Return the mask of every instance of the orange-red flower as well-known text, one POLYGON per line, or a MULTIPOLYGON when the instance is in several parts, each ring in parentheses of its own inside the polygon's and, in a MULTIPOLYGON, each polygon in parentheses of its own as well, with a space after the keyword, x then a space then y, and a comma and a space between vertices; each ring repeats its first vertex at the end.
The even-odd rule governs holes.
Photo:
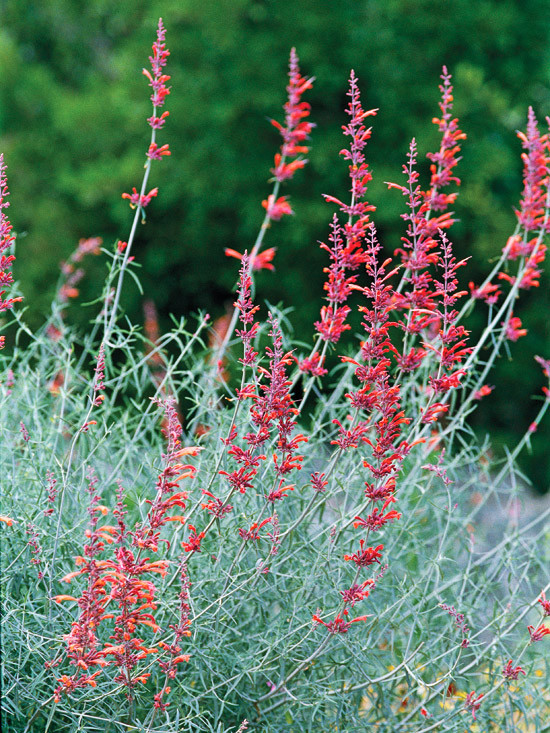
MULTIPOLYGON (((276 248, 269 248, 256 255, 252 263, 252 270, 254 271, 264 269, 274 270, 275 268, 271 263, 274 258, 276 252, 276 248)), ((235 250, 230 248, 225 248, 225 255, 241 260, 243 259, 243 255, 235 250)))

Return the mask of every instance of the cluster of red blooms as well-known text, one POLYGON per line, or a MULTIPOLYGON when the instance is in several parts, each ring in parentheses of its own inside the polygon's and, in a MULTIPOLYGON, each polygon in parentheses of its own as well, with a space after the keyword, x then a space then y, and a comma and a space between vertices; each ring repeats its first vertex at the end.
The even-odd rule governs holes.
POLYGON ((484 695, 482 694, 476 695, 475 691, 471 691, 471 692, 467 694, 464 704, 465 708, 472 713, 473 719, 476 720, 476 714, 479 710, 481 706, 484 695))
MULTIPOLYGON (((164 29, 162 18, 159 18, 157 33, 157 40, 152 44, 153 56, 148 58, 151 64, 152 75, 147 69, 143 69, 143 73, 149 80, 149 85, 154 90, 151 99, 154 109, 154 114, 156 114, 156 109, 163 106, 167 97, 170 92, 170 88, 166 86, 166 82, 171 78, 163 73, 167 58, 170 54, 165 44, 165 27, 164 29)), ((152 127, 157 129, 164 124, 159 118, 148 119, 148 121, 152 127)), ((168 115, 165 112, 163 119, 168 115)))
POLYGON ((253 367, 255 363, 257 354, 251 345, 257 334, 258 328, 258 323, 254 321, 255 315, 259 309, 259 306, 254 306, 251 297, 251 292, 252 280, 250 274, 250 260, 246 251, 242 259, 239 284, 237 292, 238 297, 233 306, 239 310, 239 319, 244 327, 236 332, 243 344, 244 350, 243 358, 240 360, 243 365, 253 367))
POLYGON ((339 613, 332 621, 324 622, 317 613, 312 616, 314 624, 320 624, 326 627, 327 631, 332 634, 343 634, 347 633, 352 624, 357 622, 366 621, 368 616, 364 615, 350 620, 347 619, 348 614, 348 610, 344 609, 341 615, 339 613))
MULTIPOLYGON (((344 233, 335 213, 331 226, 331 233, 329 237, 330 247, 322 242, 320 247, 329 252, 331 263, 325 270, 329 275, 324 285, 328 305, 321 308, 321 320, 314 324, 322 340, 335 344, 339 341, 343 332, 350 329, 350 325, 345 323, 350 310, 349 306, 345 305, 356 281, 356 275, 347 276, 347 271, 357 269, 364 259, 360 238, 348 239, 345 246, 343 237, 344 233)), ((306 371, 305 359, 301 365, 302 371, 306 371)), ((312 357, 319 359, 318 353, 312 357)))
MULTIPOLYGON (((364 316, 363 324, 367 336, 361 345, 362 363, 345 356, 341 359, 355 365, 355 375, 361 384, 360 389, 346 396, 359 415, 362 410, 368 417, 364 420, 354 421, 348 430, 339 423, 339 437, 333 441, 343 451, 364 444, 370 445, 372 456, 362 462, 373 476, 373 482, 365 482, 365 495, 370 501, 371 507, 379 501, 383 503, 381 508, 374 506, 366 518, 356 517, 355 527, 365 528, 367 535, 400 518, 401 514, 393 509, 386 512, 389 505, 395 501, 394 496, 396 477, 402 461, 412 447, 406 441, 400 440, 401 426, 409 422, 400 408, 400 390, 397 384, 392 384, 390 374, 391 361, 387 355, 396 351, 389 338, 389 327, 397 325, 388 321, 393 307, 393 288, 387 281, 395 272, 386 272, 387 261, 380 264, 379 257, 381 248, 376 238, 375 230, 372 226, 367 233, 366 252, 367 257, 366 268, 371 284, 364 288, 358 288, 368 299, 370 307, 364 306, 360 308, 364 316)), ((358 550, 343 557, 347 561, 352 561, 359 569, 380 562, 383 545, 369 546, 366 539, 360 539, 358 550)), ((366 582, 358 590, 355 586, 341 593, 346 605, 367 596, 363 589, 370 583, 366 582)), ((329 630, 333 633, 348 631, 349 626, 341 625, 336 618, 334 624, 329 630)))
MULTIPOLYGON (((161 17, 158 24, 156 41, 152 45, 153 55, 148 58, 151 64, 151 71, 144 68, 143 73, 149 81, 149 85, 153 91, 151 98, 153 105, 153 114, 147 121, 153 129, 153 138, 146 154, 148 160, 160 160, 165 156, 169 156, 171 153, 167 144, 160 146, 154 140, 155 131, 163 127, 169 112, 165 111, 158 117, 158 109, 164 105, 166 98, 170 93, 170 87, 165 86, 171 77, 163 72, 170 53, 165 44, 165 30, 161 17)), ((158 193, 158 187, 140 195, 134 186, 132 194, 123 193, 122 198, 129 200, 132 208, 144 209, 158 193)))
POLYGON ((527 329, 523 328, 521 319, 519 317, 511 315, 507 322, 502 324, 505 328, 506 338, 512 342, 516 342, 520 338, 527 334, 527 329))
MULTIPOLYGON (((157 479, 156 494, 143 524, 129 530, 126 523, 122 484, 118 489, 115 510, 116 525, 99 525, 99 517, 108 514, 108 508, 100 504, 100 496, 96 493, 97 478, 91 473, 89 482, 90 506, 88 511, 90 516, 83 556, 75 559, 80 569, 70 573, 63 580, 68 582, 81 575, 87 576, 87 586, 79 599, 65 595, 56 596, 55 601, 73 600, 78 603, 80 614, 71 631, 65 638, 69 660, 79 669, 78 674, 59 676, 55 696, 59 700, 62 693, 68 694, 78 688, 96 684, 95 679, 101 670, 91 673, 94 667, 114 666, 119 670, 114 680, 125 687, 129 698, 136 686, 147 681, 151 673, 135 670, 141 660, 158 653, 158 648, 149 648, 138 630, 145 626, 156 632, 160 630, 154 618, 156 586, 146 575, 155 574, 165 577, 170 561, 140 557, 144 549, 156 553, 162 541, 169 547, 169 541, 160 538, 160 529, 169 521, 185 522, 182 516, 167 514, 174 507, 185 507, 186 492, 174 492, 182 479, 195 476, 195 468, 176 463, 182 455, 197 455, 199 448, 181 448, 180 438, 181 432, 174 401, 169 399, 164 402, 167 448, 163 456, 163 469, 157 479), (101 645, 98 635, 99 624, 107 619, 114 619, 114 627, 108 643, 101 645), (97 559, 108 544, 113 546, 112 556, 107 559, 97 559)), ((189 585, 182 573, 180 621, 174 628, 175 639, 172 645, 162 642, 158 646, 169 655, 169 661, 159 663, 169 679, 174 678, 178 663, 188 660, 186 656, 180 654, 179 642, 189 626, 187 601, 189 585)), ((162 707, 161 697, 170 690, 164 685, 157 702, 162 707)))
POLYGON ((178 417, 175 399, 171 397, 162 402, 156 401, 164 406, 164 426, 162 430, 167 442, 166 453, 162 453, 163 469, 157 479, 155 496, 153 500, 146 500, 150 507, 144 524, 134 530, 132 543, 135 547, 152 550, 157 553, 161 529, 166 523, 175 521, 184 524, 186 519, 179 514, 169 516, 168 512, 176 507, 182 510, 186 508, 187 492, 183 491, 175 491, 182 480, 195 477, 196 469, 193 465, 179 463, 179 459, 186 456, 196 456, 202 449, 198 447, 181 447, 181 427, 178 417))
MULTIPOLYGON (((537 231, 544 227, 545 231, 550 232, 550 222, 545 221, 546 191, 548 184, 550 157, 548 134, 540 135, 535 115, 533 110, 530 106, 528 111, 527 134, 518 131, 518 136, 525 151, 521 156, 524 163, 524 186, 519 209, 516 214, 521 225, 527 231, 537 231)), ((520 254, 529 254, 529 247, 526 252, 520 254)))
MULTIPOLYGON (((243 344, 243 356, 240 360, 245 370, 247 366, 254 370, 258 354, 252 345, 258 330, 258 324, 253 320, 260 306, 254 306, 251 295, 250 259, 246 251, 242 258, 239 284, 237 292, 238 297, 233 306, 239 310, 239 318, 242 324, 242 329, 236 331, 243 344)), ((268 438, 269 434, 261 441, 259 436, 246 436, 249 448, 243 449, 236 444, 237 430, 233 424, 230 434, 223 441, 229 448, 228 454, 239 464, 239 468, 229 472, 220 470, 220 474, 226 476, 232 492, 236 491, 243 494, 253 486, 252 482, 257 473, 260 461, 265 460, 267 456, 255 454, 255 449, 268 438)), ((251 399, 256 399, 256 389, 255 384, 249 383, 237 391, 238 400, 251 399)))
MULTIPOLYGON (((132 194, 123 193, 121 198, 125 198, 129 200, 131 208, 139 207, 143 209, 149 204, 153 197, 156 197, 158 194, 158 188, 151 189, 147 194, 140 195, 134 186, 132 189, 132 194)), ((118 250, 122 252, 125 247, 122 250, 118 250)))
POLYGON ((278 476, 282 477, 296 469, 300 470, 303 457, 296 454, 299 444, 308 440, 301 434, 291 437, 296 423, 294 419, 298 411, 293 405, 289 389, 290 383, 286 375, 286 367, 294 361, 290 353, 283 353, 282 342, 282 335, 278 322, 270 312, 268 319, 271 326, 269 333, 272 339, 273 347, 266 347, 266 353, 269 358, 269 370, 261 369, 261 373, 268 378, 268 383, 260 386, 263 394, 258 395, 251 410, 252 421, 257 427, 260 444, 264 441, 264 437, 269 436, 271 425, 275 422, 278 437, 277 444, 277 453, 272 454, 278 476))
MULTIPOLYGON (((12 244, 15 239, 15 235, 11 234, 13 227, 4 211, 10 204, 6 199, 9 194, 3 154, 0 154, 0 312, 11 309, 15 303, 23 299, 19 297, 3 299, 5 288, 10 286, 13 282, 13 276, 10 269, 15 258, 14 255, 5 254, 12 244)), ((4 347, 4 336, 0 337, 0 348, 4 347)))
MULTIPOLYGON (((260 384, 260 395, 252 382, 236 392, 239 399, 252 399, 250 414, 257 431, 248 433, 243 437, 249 447, 243 448, 235 443, 237 432, 235 426, 224 442, 230 446, 228 453, 241 466, 232 472, 220 471, 228 480, 232 490, 243 494, 250 488, 260 462, 267 458, 257 452, 269 439, 274 422, 278 435, 277 452, 272 455, 276 472, 281 480, 278 488, 271 491, 267 498, 271 501, 284 498, 292 486, 283 486, 282 477, 299 467, 303 457, 296 455, 297 446, 306 439, 303 435, 291 436, 295 425, 294 417, 297 411, 293 405, 285 368, 294 361, 292 355, 283 353, 281 331, 276 319, 269 313, 270 333, 274 347, 267 347, 266 352, 269 358, 269 369, 258 367, 260 379, 266 376, 267 384, 260 384)), ((244 327, 237 333, 243 343, 244 353, 240 360, 244 367, 255 368, 257 354, 251 344, 258 330, 258 324, 254 322, 254 316, 258 310, 258 306, 254 306, 250 294, 251 280, 249 272, 249 258, 245 252, 241 266, 238 296, 234 306, 240 311, 239 317, 244 327)))
MULTIPOLYGON (((370 446, 371 456, 363 462, 373 479, 365 483, 365 495, 371 502, 370 512, 366 517, 356 516, 354 527, 366 529, 367 535, 402 517, 397 510, 389 508, 395 501, 396 478, 405 457, 415 444, 401 439, 402 426, 410 421, 400 408, 400 387, 390 377, 391 355, 403 372, 415 371, 431 348, 439 357, 439 372, 429 380, 434 392, 444 393, 459 385, 459 377, 463 372, 457 368, 469 351, 466 345, 467 332, 455 323, 458 315, 453 305, 463 293, 457 291, 456 271, 463 263, 453 258, 451 246, 442 230, 453 225, 452 213, 445 210, 455 201, 457 194, 443 192, 448 185, 461 183, 453 171, 459 160, 460 141, 465 138, 452 114, 452 88, 449 75, 444 67, 442 78, 441 119, 434 120, 443 134, 439 152, 427 155, 432 162, 430 186, 426 192, 420 188, 416 166, 416 142, 412 142, 404 169, 409 187, 388 184, 407 195, 409 211, 402 216, 408 224, 403 248, 396 252, 401 258, 405 271, 403 292, 394 290, 389 281, 397 270, 387 272, 388 260, 382 263, 374 227, 368 220, 368 213, 372 208, 361 202, 370 174, 365 166, 361 148, 353 146, 357 139, 363 146, 371 130, 346 128, 354 141, 346 156, 352 160, 352 204, 348 207, 339 202, 341 210, 348 214, 350 222, 343 235, 347 242, 353 242, 360 261, 365 263, 370 285, 361 289, 333 266, 327 290, 340 282, 342 294, 359 289, 366 297, 370 305, 361 307, 366 338, 361 345, 361 362, 342 356, 342 360, 355 365, 355 375, 361 384, 360 388, 347 396, 359 416, 364 411, 368 419, 353 420, 348 429, 335 420, 340 432, 334 442, 342 451, 357 447, 362 443, 370 446), (411 340, 423 332, 435 334, 436 344, 424 343, 401 354, 390 340, 389 328, 401 327, 411 340), (393 310, 407 310, 407 321, 398 323, 389 321, 393 310), (439 264, 443 272, 440 280, 434 278, 428 269, 439 264), (436 251, 438 231, 442 240, 441 253, 436 251), (359 216, 357 232, 353 231, 353 215, 359 216), (442 212, 436 217, 431 216, 433 212, 442 212)), ((380 561, 383 545, 369 546, 367 539, 360 539, 358 550, 344 557, 361 568, 380 561)), ((352 74, 350 113, 354 122, 372 113, 362 113, 356 82, 352 74)), ((423 422, 432 422, 447 408, 443 404, 433 404, 424 411, 423 422)), ((364 596, 362 585, 342 592, 345 605, 364 596)), ((333 224, 333 259, 338 261, 341 235, 333 224)))
MULTIPOLYGON (((266 456, 258 452, 269 439, 274 428, 277 434, 276 450, 272 456, 278 481, 266 496, 268 502, 282 501, 295 486, 285 483, 284 476, 301 467, 302 456, 296 454, 299 444, 307 439, 302 435, 293 435, 296 411, 289 391, 290 383, 287 378, 286 367, 293 362, 292 354, 283 352, 282 335, 277 320, 269 313, 270 332, 272 347, 266 347, 266 353, 269 358, 269 368, 257 367, 258 376, 253 383, 245 384, 237 392, 238 400, 252 399, 249 410, 252 422, 256 430, 243 436, 247 448, 237 445, 237 430, 233 424, 230 434, 222 441, 229 447, 228 454, 240 465, 232 471, 219 471, 227 478, 232 492, 244 493, 251 489, 261 461, 266 460, 266 456), (261 384, 262 377, 267 379, 266 383, 261 384)), ((256 360, 258 355, 252 346, 259 325, 253 320, 259 306, 254 306, 250 295, 251 281, 249 270, 250 261, 246 252, 242 261, 237 299, 234 305, 240 313, 239 317, 243 327, 236 331, 243 343, 243 356, 240 360, 243 366, 256 370, 256 360)), ((243 540, 259 539, 258 530, 274 518, 270 517, 259 523, 254 523, 248 530, 238 529, 243 540)), ((226 505, 208 491, 211 500, 202 506, 217 516, 228 510, 226 505)))
MULTIPOLYGON (((277 447, 272 457, 279 484, 266 495, 266 499, 271 502, 284 499, 294 487, 290 485, 284 485, 283 477, 296 469, 300 470, 303 457, 296 454, 299 444, 307 440, 302 434, 292 436, 295 425, 294 418, 297 412, 289 392, 290 383, 286 375, 286 368, 293 360, 292 354, 283 353, 281 332, 276 319, 269 313, 269 320, 271 327, 269 334, 272 338, 273 347, 266 347, 266 352, 269 358, 269 369, 259 367, 260 377, 267 377, 267 383, 260 385, 260 395, 250 385, 240 392, 241 396, 251 397, 253 401, 250 411, 252 422, 256 428, 255 432, 248 433, 243 437, 249 447, 244 449, 235 444, 236 429, 228 442, 232 444, 228 452, 241 466, 231 473, 224 471, 219 472, 226 475, 233 491, 237 490, 243 493, 252 486, 252 481, 257 472, 259 461, 267 459, 265 455, 258 455, 258 451, 269 439, 274 426, 277 433, 277 447)), ((251 364, 257 355, 250 349, 250 332, 245 329, 239 333, 245 345, 245 357, 242 361, 251 364)), ((251 308, 251 301, 242 300, 245 290, 241 289, 241 320, 251 316, 255 308, 251 308)))
MULTIPOLYGON (((427 157, 432 161, 430 187, 423 197, 431 211, 445 211, 449 204, 454 203, 457 193, 445 194, 440 190, 453 183, 460 186, 460 179, 455 176, 453 170, 459 162, 460 141, 466 139, 466 135, 458 128, 458 119, 452 117, 453 89, 451 82, 451 76, 445 66, 443 66, 441 78, 443 83, 439 87, 443 98, 440 103, 441 117, 432 119, 442 134, 440 149, 437 153, 428 153, 427 157)), ((433 227, 445 228, 451 225, 444 223, 450 220, 452 214, 446 214, 434 220, 433 227)))
POLYGON ((540 624, 536 627, 530 625, 527 627, 530 635, 531 644, 532 643, 542 640, 545 636, 550 634, 550 627, 544 625, 544 624, 540 624))
MULTIPOLYGON (((95 679, 100 673, 102 668, 108 665, 97 635, 97 631, 103 618, 108 600, 108 596, 105 588, 106 582, 101 578, 100 563, 96 558, 105 548, 104 535, 98 527, 99 515, 106 513, 107 509, 100 504, 101 497, 96 493, 97 477, 89 470, 88 492, 90 497, 90 504, 88 508, 89 520, 89 527, 86 533, 87 540, 82 557, 77 557, 77 563, 82 569, 66 575, 64 581, 69 582, 75 577, 83 574, 87 575, 87 584, 79 599, 66 595, 59 595, 54 598, 59 603, 65 600, 77 601, 80 612, 78 619, 73 622, 71 632, 64 637, 67 647, 67 657, 77 670, 73 675, 63 675, 56 680, 60 683, 54 693, 56 701, 60 700, 62 693, 69 694, 79 688, 96 685, 95 679), (91 672, 95 667, 99 667, 99 671, 91 672)), ((50 666, 57 666, 58 662, 53 662, 50 666)), ((109 533, 109 541, 113 539, 109 533)))
POLYGON ((375 585, 375 581, 372 579, 368 579, 359 585, 357 584, 352 585, 351 587, 340 592, 345 603, 350 605, 352 609, 356 603, 367 598, 370 592, 369 589, 372 589, 375 585))
MULTIPOLYGON (((420 333, 430 322, 429 312, 434 309, 434 295, 431 288, 433 280, 428 268, 437 262, 437 253, 433 251, 437 246, 433 224, 435 220, 428 217, 430 210, 428 193, 422 191, 418 181, 419 175, 416 169, 417 152, 416 143, 413 138, 407 155, 408 163, 402 167, 407 179, 408 187, 388 184, 392 188, 399 188, 407 198, 407 206, 411 210, 400 216, 408 223, 406 234, 402 239, 404 247, 396 250, 395 254, 400 256, 405 269, 403 292, 395 294, 395 305, 398 309, 409 310, 409 315, 406 325, 406 332, 412 334, 420 333)), ((400 365, 404 372, 411 372, 419 367, 426 353, 423 349, 413 349, 403 356, 400 365)), ((453 221, 448 218, 439 223, 450 225, 453 221)))
POLYGON ((513 680, 517 680, 520 673, 521 674, 526 675, 526 673, 521 666, 513 666, 512 660, 510 659, 505 666, 502 671, 503 676, 507 679, 513 680))

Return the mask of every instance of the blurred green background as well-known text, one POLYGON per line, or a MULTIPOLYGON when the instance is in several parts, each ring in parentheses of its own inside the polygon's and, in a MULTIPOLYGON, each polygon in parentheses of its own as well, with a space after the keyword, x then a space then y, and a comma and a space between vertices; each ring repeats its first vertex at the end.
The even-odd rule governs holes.
MULTIPOLYGON (((160 14, 167 29, 172 93, 168 100, 169 120, 158 141, 169 144, 173 155, 153 167, 151 186, 159 185, 159 196, 148 209, 148 224, 140 229, 135 248, 146 295, 154 300, 163 318, 203 308, 216 317, 230 301, 238 264, 223 256, 223 248, 249 249, 261 222, 272 157, 280 140, 265 117, 281 117, 289 49, 295 44, 304 74, 318 78, 309 98, 316 127, 311 140, 310 165, 285 187, 297 216, 272 227, 265 244, 278 247, 275 273, 259 273, 258 296, 296 307, 290 319, 298 336, 307 341, 319 310, 325 257, 316 243, 325 238, 332 207, 323 203, 321 192, 342 195, 348 187, 345 164, 338 156, 349 69, 358 73, 365 108, 380 107, 367 153, 375 178, 368 190, 382 242, 392 252, 402 233, 402 196, 385 188, 383 181, 399 181, 410 138, 416 136, 426 172, 425 152, 438 148, 438 134, 430 119, 437 113, 439 73, 445 63, 455 78, 455 111, 467 136, 458 173, 463 182, 455 210, 460 221, 451 231, 459 256, 472 256, 468 278, 479 282, 515 226, 514 210, 521 188, 520 144, 514 131, 524 127, 529 103, 542 121, 550 111, 550 0, 205 0, 34 0, 3 0, 0 33, 0 123, 12 197, 11 217, 19 236, 15 275, 23 282, 29 323, 37 325, 48 308, 61 260, 67 257, 81 237, 102 236, 107 247, 127 237, 131 214, 120 193, 139 185, 148 137, 149 91, 142 73, 160 14)), ((532 354, 550 356, 549 291, 546 274, 538 291, 523 294, 516 311, 530 332, 499 361, 490 383, 498 386, 477 411, 474 423, 481 434, 491 431, 496 452, 513 446, 534 417, 543 380, 532 354)), ((550 439, 548 426, 533 437, 533 453, 522 457, 521 465, 540 492, 550 484, 550 439)), ((81 287, 83 299, 96 295, 105 264, 93 257, 81 287)), ((134 319, 141 319, 141 295, 128 279, 123 303, 134 319)), ((484 306, 470 324, 475 331, 484 325, 484 306)), ((87 317, 85 310, 73 309, 75 319, 87 317)))

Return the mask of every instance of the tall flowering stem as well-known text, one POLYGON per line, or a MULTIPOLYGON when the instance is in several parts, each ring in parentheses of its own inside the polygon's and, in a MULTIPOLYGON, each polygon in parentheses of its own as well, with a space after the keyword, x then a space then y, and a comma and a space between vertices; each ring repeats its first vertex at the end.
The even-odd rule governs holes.
MULTIPOLYGON (((153 106, 153 115, 147 120, 152 129, 150 144, 146 154, 145 171, 139 193, 134 187, 132 194, 124 193, 122 197, 129 200, 130 206, 136 210, 128 240, 119 252, 122 256, 122 262, 120 266, 117 284, 110 307, 110 317, 106 316, 109 308, 105 308, 106 320, 104 342, 108 342, 116 320, 125 272, 131 259, 130 254, 140 218, 144 218, 145 209, 153 198, 157 196, 159 189, 155 188, 146 193, 147 185, 153 160, 160 160, 165 156, 171 155, 167 144, 159 148, 156 142, 156 136, 157 130, 162 129, 169 112, 164 110, 159 116, 159 111, 164 105, 171 88, 165 84, 171 78, 163 72, 170 53, 165 44, 165 30, 161 17, 158 23, 156 41, 152 45, 153 55, 149 57, 151 69, 143 69, 143 73, 149 81, 149 85, 153 91, 151 98, 153 106)), ((111 300, 111 293, 107 293, 107 300, 111 300)))
MULTIPOLYGON (((515 211, 522 233, 511 236, 504 249, 504 255, 509 262, 519 258, 524 259, 523 271, 518 282, 519 289, 528 289, 539 286, 541 271, 540 267, 545 258, 546 246, 541 240, 541 236, 550 232, 550 225, 547 200, 550 181, 550 133, 541 136, 533 109, 529 107, 526 133, 518 132, 524 150, 522 154, 523 166, 523 188, 519 209, 515 211)), ((511 276, 506 272, 499 272, 499 279, 507 281, 513 285, 516 281, 516 277, 511 276)))
MULTIPOLYGON (((485 300, 489 305, 494 305, 502 293, 496 284, 492 282, 495 275, 501 280, 507 281, 512 287, 513 297, 517 294, 518 289, 528 289, 539 286, 541 271, 540 267, 545 258, 546 248, 544 237, 550 230, 550 133, 540 134, 534 110, 529 106, 526 132, 518 131, 517 135, 521 142, 524 150, 522 154, 523 168, 523 188, 519 206, 516 210, 517 224, 514 234, 508 238, 500 258, 482 284, 478 287, 471 283, 472 298, 485 300), (513 276, 506 271, 501 271, 502 264, 520 260, 517 274, 513 276)), ((550 118, 545 119, 550 127, 550 118)))
MULTIPOLYGON (((443 83, 439 87, 442 97, 440 104, 441 118, 433 118, 433 123, 437 125, 442 135, 440 150, 436 153, 428 153, 427 157, 432 163, 430 168, 431 176, 429 189, 425 192, 423 197, 431 212, 446 211, 447 207, 456 200, 457 193, 445 193, 441 190, 452 184, 460 185, 460 179, 454 174, 454 169, 460 160, 460 141, 466 139, 466 134, 461 131, 458 125, 458 119, 452 117, 453 95, 453 87, 451 83, 451 76, 448 72, 447 67, 443 66, 441 78, 443 83)), ((451 220, 452 214, 448 213, 440 216, 435 224, 438 228, 444 228, 451 225, 453 221, 446 225, 442 222, 451 220)))
MULTIPOLYGON (((269 248, 260 253, 266 232, 272 221, 277 221, 286 215, 292 215, 293 211, 285 197, 279 197, 280 184, 291 179, 298 170, 304 168, 308 161, 304 156, 310 148, 305 144, 315 124, 307 119, 310 114, 310 104, 302 100, 303 94, 313 87, 314 77, 306 78, 301 75, 298 56, 294 47, 290 53, 287 92, 287 100, 284 105, 285 117, 284 124, 274 120, 270 121, 280 132, 283 142, 279 150, 275 155, 274 166, 271 170, 274 178, 272 193, 261 203, 266 213, 255 242, 250 252, 246 275, 251 276, 254 271, 260 269, 274 269, 271 263, 275 254, 275 248, 269 248)), ((239 314, 239 310, 234 308, 230 324, 218 351, 216 361, 222 360, 228 345, 233 335, 239 314)), ((232 249, 226 249, 226 255, 242 259, 243 255, 232 249)))
MULTIPOLYGON (((15 240, 15 236, 12 232, 13 228, 5 212, 10 204, 7 200, 9 193, 6 174, 5 172, 7 167, 4 162, 4 156, 0 152, 0 313, 12 309, 15 303, 21 301, 21 297, 3 299, 6 288, 12 285, 13 281, 13 276, 10 270, 15 259, 15 255, 5 254, 9 249, 15 240)), ((5 337, 0 335, 0 348, 3 348, 5 341, 5 337)))
POLYGON ((342 149, 340 154, 349 164, 351 202, 347 204, 331 195, 323 196, 328 203, 336 203, 346 218, 344 225, 339 224, 337 215, 333 215, 329 245, 321 242, 321 248, 328 252, 331 260, 329 267, 324 269, 328 276, 324 287, 328 304, 322 307, 320 320, 314 324, 319 335, 310 355, 299 363, 300 372, 308 372, 313 376, 323 376, 326 372, 323 365, 328 343, 336 344, 344 331, 351 327, 345 323, 350 310, 346 303, 357 277, 348 273, 356 270, 368 259, 363 249, 363 241, 367 230, 371 225, 369 216, 376 208, 366 201, 367 186, 372 176, 365 158, 364 150, 371 135, 371 128, 365 127, 365 120, 369 117, 376 115, 377 109, 363 111, 357 77, 352 69, 347 94, 349 101, 346 111, 350 121, 342 127, 344 135, 350 138, 349 147, 342 149), (321 354, 317 353, 321 342, 325 342, 321 354))

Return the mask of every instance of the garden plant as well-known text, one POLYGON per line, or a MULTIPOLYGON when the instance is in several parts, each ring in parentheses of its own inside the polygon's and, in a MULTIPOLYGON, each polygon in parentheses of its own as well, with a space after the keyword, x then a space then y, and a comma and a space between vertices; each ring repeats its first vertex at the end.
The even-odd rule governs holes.
MULTIPOLYGON (((126 238, 105 244, 97 237, 82 239, 62 268, 50 316, 33 332, 25 322, 25 301, 11 275, 16 239, 8 215, 8 161, 0 156, 0 309, 4 328, 0 354, 3 730, 187 732, 274 731, 544 731, 549 721, 550 549, 549 509, 525 522, 522 508, 526 490, 513 463, 544 419, 550 403, 550 385, 542 388, 521 441, 499 462, 469 428, 469 416, 492 390, 491 369, 499 358, 512 356, 525 330, 521 323, 522 292, 540 285, 550 223, 550 137, 529 108, 525 132, 518 132, 525 179, 516 212, 517 224, 483 282, 469 282, 468 259, 456 260, 452 243, 461 149, 467 139, 454 115, 451 73, 443 66, 437 117, 440 145, 436 152, 419 152, 415 141, 395 141, 409 150, 388 188, 402 200, 403 238, 393 252, 377 236, 375 204, 366 200, 371 174, 366 150, 378 113, 361 99, 360 81, 351 70, 342 122, 342 148, 333 163, 349 169, 349 190, 327 192, 326 268, 319 317, 308 333, 292 333, 292 304, 265 304, 255 286, 255 271, 276 267, 276 222, 292 215, 291 179, 306 174, 315 116, 306 98, 315 80, 302 74, 295 49, 291 49, 284 116, 270 121, 280 140, 263 200, 258 201, 258 239, 224 252, 235 271, 234 307, 218 321, 204 313, 174 320, 172 330, 160 334, 153 302, 143 293, 145 321, 136 325, 126 318, 120 301, 124 288, 141 285, 134 244, 163 186, 149 188, 150 171, 172 153, 161 137, 169 123, 169 53, 161 20, 144 75, 151 89, 152 112, 143 179, 121 194, 133 211, 126 238), (90 256, 103 257, 107 273, 98 299, 87 305, 90 327, 82 334, 67 316, 90 256), (482 310, 487 323, 478 339, 470 338, 466 320, 474 308, 482 310)), ((549 384, 550 354, 533 354, 549 384)), ((309 241, 295 267, 308 267, 309 241)), ((25 242, 21 238, 17 259, 25 261, 25 242)))

